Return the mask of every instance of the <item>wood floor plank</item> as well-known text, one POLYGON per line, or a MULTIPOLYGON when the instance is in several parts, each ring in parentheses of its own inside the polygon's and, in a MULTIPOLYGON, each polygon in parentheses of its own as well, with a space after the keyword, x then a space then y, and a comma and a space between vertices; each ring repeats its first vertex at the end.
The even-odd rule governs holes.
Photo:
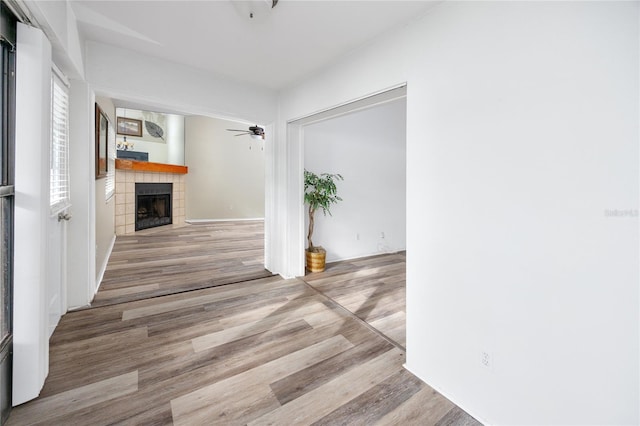
MULTIPOLYGON (((268 362, 335 336, 338 330, 343 330, 346 334, 357 333, 361 326, 351 321, 351 327, 346 328, 339 324, 333 324, 332 326, 291 335, 288 342, 277 341, 250 348, 234 354, 228 354, 221 352, 213 353, 208 360, 204 360, 197 368, 190 368, 179 367, 180 361, 176 364, 181 371, 166 370, 163 365, 150 363, 146 369, 140 371, 139 389, 134 398, 129 397, 116 399, 91 407, 91 412, 77 411, 66 417, 66 424, 80 424, 95 425, 121 423, 128 424, 128 418, 145 419, 148 413, 151 419, 162 414, 171 399, 176 398, 190 392, 244 372, 268 362), (91 418, 91 423, 85 420, 91 418)), ((145 421, 133 424, 147 424, 145 421)), ((189 363, 186 359, 182 363, 189 363)))
POLYGON ((301 335, 312 330, 310 326, 302 320, 297 321, 277 327, 259 334, 224 344, 212 349, 196 352, 189 345, 189 351, 184 353, 179 357, 167 357, 140 369, 141 381, 146 384, 164 380, 192 371, 212 367, 229 367, 221 360, 236 360, 240 359, 245 362, 253 356, 255 352, 260 351, 273 345, 282 345, 286 344, 286 339, 301 335))
POLYGON ((406 401, 398 406, 376 422, 376 424, 381 426, 388 425, 411 425, 432 426, 449 412, 455 404, 452 403, 430 387, 426 385, 406 401))
POLYGON ((240 425, 245 424, 247 420, 271 411, 280 405, 268 386, 263 384, 258 384, 251 387, 251 392, 244 392, 238 391, 222 395, 217 395, 215 401, 210 405, 201 405, 180 416, 173 415, 173 424, 177 426, 208 425, 225 425, 236 424, 240 425))
POLYGON ((150 284, 133 287, 115 288, 111 290, 105 290, 101 292, 101 297, 110 298, 116 298, 141 292, 149 292, 157 290, 160 288, 159 284, 155 283, 154 284, 150 284))
POLYGON ((385 353, 365 363, 355 367, 329 382, 304 394, 279 408, 249 423, 250 426, 259 425, 310 424, 322 418, 363 392, 397 372, 401 367, 398 361, 403 358, 402 352, 395 347, 385 353))
POLYGON ((337 262, 328 264, 325 271, 307 274, 303 279, 311 286, 375 328, 401 348, 406 346, 406 294, 405 290, 406 272, 406 257, 405 253, 390 254, 337 262))
POLYGON ((255 221, 241 221, 219 222, 185 226, 178 228, 169 226, 156 228, 153 232, 139 232, 134 235, 118 236, 101 284, 101 290, 92 303, 94 307, 126 302, 191 290, 256 279, 272 275, 264 266, 264 224, 262 220, 255 221))
POLYGON ((66 357, 55 356, 56 364, 52 364, 42 394, 48 395, 75 387, 81 386, 88 380, 104 380, 110 377, 135 369, 139 372, 139 380, 142 381, 144 371, 156 365, 161 365, 170 360, 179 359, 189 356, 193 351, 189 342, 181 341, 170 343, 157 339, 142 339, 135 344, 131 344, 125 349, 114 350, 106 352, 92 353, 85 351, 78 351, 70 354, 66 357), (77 362, 69 362, 73 359, 77 362))
MULTIPOLYGON (((219 302, 226 299, 240 296, 244 297, 245 289, 240 289, 230 286, 218 287, 215 291, 202 295, 199 299, 190 298, 173 300, 148 306, 130 309, 123 311, 122 317, 123 321, 174 311, 182 308, 189 307, 211 303, 219 302)), ((262 291, 289 285, 291 281, 287 282, 275 281, 260 287, 262 291)))
POLYGON ((305 306, 322 302, 315 291, 305 288, 296 293, 286 296, 286 301, 278 301, 277 303, 271 298, 270 303, 266 303, 261 306, 254 306, 253 310, 251 308, 244 310, 235 308, 235 312, 230 312, 219 321, 227 327, 232 327, 244 323, 257 321, 263 318, 294 310, 301 309, 305 306))
POLYGON ((134 393, 138 388, 138 372, 134 371, 129 373, 76 388, 48 397, 39 399, 30 404, 29 410, 21 410, 20 407, 12 411, 9 424, 19 425, 38 424, 43 419, 49 419, 44 423, 48 423, 74 410, 82 409, 103 401, 134 393), (69 404, 72 400, 74 405, 69 404))
MULTIPOLYGON (((117 352, 131 346, 132 344, 148 337, 148 333, 146 327, 138 327, 138 328, 119 331, 112 333, 108 333, 98 336, 86 339, 75 341, 62 343, 57 346, 58 350, 52 355, 63 357, 67 357, 79 351, 83 351, 84 355, 97 354, 113 352, 117 352)), ((55 358, 49 358, 53 361, 55 358)))
POLYGON ((388 342, 377 339, 354 347, 298 372, 290 374, 284 378, 272 383, 271 388, 281 404, 283 405, 314 389, 319 387, 339 376, 353 367, 366 362, 392 349, 393 346, 388 342))
MULTIPOLYGON (((232 327, 226 328, 218 332, 202 335, 192 340, 192 344, 195 352, 201 351, 268 331, 273 328, 284 325, 303 319, 308 323, 310 323, 308 319, 310 315, 319 313, 318 316, 327 317, 327 311, 331 310, 320 303, 314 303, 305 305, 298 309, 275 312, 257 321, 249 322, 232 327)), ((317 324, 315 320, 310 321, 317 324)), ((312 317, 317 319, 317 316, 312 317)))
POLYGON ((458 407, 454 406, 446 415, 435 423, 436 426, 480 426, 482 424, 458 407))
POLYGON ((224 410, 226 418, 230 417, 225 402, 245 393, 246 389, 260 388, 257 398, 262 398, 264 393, 268 393, 277 402, 268 384, 291 373, 307 367, 352 347, 351 343, 342 336, 336 336, 332 338, 264 364, 260 366, 175 399, 171 400, 174 422, 178 424, 195 424, 218 418, 220 410, 224 410))
POLYGON ((342 424, 365 426, 373 424, 395 408, 403 403, 421 389, 425 385, 420 380, 405 370, 401 369, 381 382, 351 400, 313 424, 315 426, 342 424))
POLYGON ((398 311, 390 315, 382 317, 378 319, 371 321, 370 324, 377 329, 391 329, 400 328, 404 329, 406 322, 406 314, 402 311, 398 311))

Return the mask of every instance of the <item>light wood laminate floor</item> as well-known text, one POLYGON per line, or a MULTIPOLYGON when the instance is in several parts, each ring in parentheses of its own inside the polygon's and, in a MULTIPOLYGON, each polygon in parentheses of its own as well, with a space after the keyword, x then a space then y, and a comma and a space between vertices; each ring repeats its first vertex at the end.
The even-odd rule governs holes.
MULTIPOLYGON (((374 425, 478 425, 474 419, 403 368, 405 353, 369 325, 336 303, 343 295, 326 296, 300 279, 285 280, 275 275, 242 282, 124 302, 113 299, 104 305, 65 314, 51 339, 49 375, 39 398, 15 408, 9 419, 9 425, 171 425, 269 425, 374 425)), ((359 287, 344 276, 356 265, 343 263, 330 266, 325 276, 306 277, 318 288, 327 288, 328 278, 334 273, 356 292, 359 287)), ((362 259, 362 267, 383 268, 376 271, 387 277, 392 274, 381 258, 362 259)), ((171 270, 175 282, 183 282, 180 270, 188 277, 199 264, 195 262, 171 270)), ((171 244, 170 237, 158 231, 158 249, 171 244)), ((211 271, 208 279, 217 282, 217 272, 211 271)), ((142 239, 148 250, 152 250, 151 240, 142 239)), ((168 232, 183 236, 184 230, 175 229, 168 232)), ((114 265, 121 265, 122 259, 114 255, 114 265)))

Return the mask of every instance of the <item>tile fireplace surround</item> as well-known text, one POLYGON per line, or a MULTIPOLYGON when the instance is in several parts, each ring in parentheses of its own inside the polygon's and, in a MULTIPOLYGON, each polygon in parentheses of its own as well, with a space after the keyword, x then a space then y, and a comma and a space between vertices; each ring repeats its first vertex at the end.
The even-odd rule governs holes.
POLYGON ((126 235, 135 233, 135 183, 173 183, 173 196, 172 205, 173 225, 181 225, 185 223, 185 175, 173 173, 139 171, 133 170, 124 170, 116 168, 115 212, 116 235, 126 235))

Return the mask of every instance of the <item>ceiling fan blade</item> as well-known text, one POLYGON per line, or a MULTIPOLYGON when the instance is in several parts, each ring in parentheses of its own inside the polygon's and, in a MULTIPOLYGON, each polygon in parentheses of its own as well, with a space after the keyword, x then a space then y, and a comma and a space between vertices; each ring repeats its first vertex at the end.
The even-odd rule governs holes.
POLYGON ((234 136, 238 136, 247 135, 250 133, 246 132, 244 133, 242 133, 234 135, 234 136))
POLYGON ((225 129, 228 131, 246 132, 248 131, 245 129, 225 129))

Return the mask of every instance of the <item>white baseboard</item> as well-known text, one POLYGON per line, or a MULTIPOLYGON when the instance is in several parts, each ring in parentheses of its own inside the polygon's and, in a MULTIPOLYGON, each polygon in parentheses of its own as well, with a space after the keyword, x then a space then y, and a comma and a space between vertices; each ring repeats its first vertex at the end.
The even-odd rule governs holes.
MULTIPOLYGON (((97 280, 94 293, 94 297, 96 296, 95 295, 98 291, 105 274, 109 259, 115 244, 116 239, 116 235, 114 234, 112 238, 104 260, 103 261, 100 271, 98 280, 97 280)), ((93 301, 93 296, 92 299, 93 301)))
POLYGON ((223 222, 244 221, 264 221, 264 220, 263 216, 262 218, 237 218, 215 219, 185 219, 185 222, 190 224, 203 223, 223 222))
POLYGON ((480 416, 476 414, 471 410, 466 409, 463 405, 456 401, 456 398, 444 391, 438 386, 428 382, 419 376, 415 373, 408 367, 405 362, 402 366, 408 371, 412 374, 420 379, 450 401, 456 405, 461 409, 474 418, 479 422, 486 426, 490 426, 490 424, 480 416))
POLYGON ((385 255, 396 254, 400 252, 406 251, 406 248, 398 248, 400 249, 389 251, 381 252, 379 251, 368 254, 362 254, 350 257, 340 258, 336 259, 328 257, 325 263, 330 263, 337 262, 355 260, 360 259, 368 257, 385 255))

